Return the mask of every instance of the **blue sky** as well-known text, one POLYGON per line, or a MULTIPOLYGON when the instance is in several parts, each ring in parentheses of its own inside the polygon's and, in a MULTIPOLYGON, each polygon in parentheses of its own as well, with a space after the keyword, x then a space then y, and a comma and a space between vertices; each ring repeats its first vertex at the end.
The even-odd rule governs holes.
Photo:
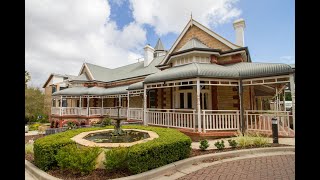
MULTIPOLYGON (((242 11, 239 17, 244 18, 246 22, 245 37, 245 43, 249 49, 251 57, 254 62, 273 62, 294 63, 295 59, 295 5, 293 0, 261 0, 257 1, 253 0, 241 0, 234 5, 242 11)), ((120 5, 114 1, 110 0, 111 12, 110 19, 115 21, 119 29, 121 29, 134 20, 129 1, 121 1, 120 5)), ((157 35, 153 26, 146 24, 143 26, 147 33, 147 42, 154 46, 158 38, 160 37, 166 49, 169 49, 179 35, 180 34, 171 32, 161 36, 157 35)), ((231 22, 211 27, 209 28, 232 42, 235 42, 235 33, 231 22)), ((198 20, 195 16, 194 20, 198 20)))

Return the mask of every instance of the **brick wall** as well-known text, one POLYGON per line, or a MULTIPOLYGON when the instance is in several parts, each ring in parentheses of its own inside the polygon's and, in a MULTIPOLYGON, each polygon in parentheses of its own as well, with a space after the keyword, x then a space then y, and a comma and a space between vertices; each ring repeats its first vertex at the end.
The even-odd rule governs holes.
POLYGON ((206 45, 211 48, 218 49, 220 49, 224 51, 231 50, 231 48, 230 48, 221 42, 210 35, 199 28, 195 26, 193 26, 188 29, 188 30, 177 45, 173 51, 174 52, 175 52, 181 48, 187 42, 193 37, 195 37, 200 40, 200 41, 206 45))
POLYGON ((236 89, 235 91, 233 87, 222 86, 218 86, 217 89, 217 93, 218 93, 217 97, 218 103, 218 109, 221 110, 236 110, 240 109, 238 107, 239 101, 238 96, 238 92, 236 89))
POLYGON ((130 101, 129 104, 130 108, 143 108, 143 96, 132 96, 134 97, 130 97, 130 101))

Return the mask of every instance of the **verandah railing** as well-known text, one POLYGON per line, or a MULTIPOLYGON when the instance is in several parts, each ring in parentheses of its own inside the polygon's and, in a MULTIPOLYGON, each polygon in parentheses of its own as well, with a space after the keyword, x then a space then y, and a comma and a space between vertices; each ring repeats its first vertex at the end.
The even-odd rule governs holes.
POLYGON ((287 136, 294 136, 293 123, 293 116, 290 111, 275 111, 255 110, 246 110, 245 112, 245 116, 246 122, 245 120, 247 130, 250 131, 261 132, 268 133, 272 133, 272 118, 277 118, 278 122, 278 128, 279 134, 287 136))
POLYGON ((196 115, 195 110, 189 109, 156 109, 150 108, 146 110, 146 114, 148 122, 148 124, 152 125, 156 125, 169 127, 173 127, 191 129, 195 129, 196 122, 196 115))
POLYGON ((128 118, 128 119, 133 120, 141 120, 142 122, 143 118, 143 108, 129 108, 128 113, 129 111, 128 118))
POLYGON ((237 130, 240 128, 239 123, 240 111, 238 110, 202 110, 202 117, 203 131, 206 132, 206 130, 237 130))

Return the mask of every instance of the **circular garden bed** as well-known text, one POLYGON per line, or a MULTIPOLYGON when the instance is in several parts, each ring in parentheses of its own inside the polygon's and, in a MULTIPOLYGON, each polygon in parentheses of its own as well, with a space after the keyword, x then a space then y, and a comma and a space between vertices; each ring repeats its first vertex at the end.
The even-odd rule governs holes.
POLYGON ((34 164, 39 168, 54 176, 65 179, 98 179, 104 177, 104 179, 109 178, 114 178, 126 176, 144 172, 189 157, 191 150, 191 139, 187 136, 177 130, 174 129, 155 127, 135 126, 132 125, 128 126, 123 126, 123 128, 138 129, 155 132, 160 137, 143 143, 134 145, 130 147, 119 147, 111 149, 107 149, 96 147, 85 147, 78 144, 71 139, 73 137, 84 132, 106 129, 111 129, 114 127, 110 126, 103 128, 86 128, 71 130, 37 139, 34 143, 34 164), (101 152, 104 153, 103 164, 105 169, 96 169, 101 152))

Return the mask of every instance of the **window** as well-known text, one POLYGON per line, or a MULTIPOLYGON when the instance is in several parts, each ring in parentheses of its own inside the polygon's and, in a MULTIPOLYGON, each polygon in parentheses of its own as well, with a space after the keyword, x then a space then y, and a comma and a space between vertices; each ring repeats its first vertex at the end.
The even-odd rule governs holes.
POLYGON ((208 101, 208 93, 201 93, 200 96, 200 103, 201 109, 208 109, 207 103, 208 101))
POLYGON ((180 104, 179 108, 182 109, 192 109, 192 93, 190 92, 183 92, 185 93, 181 93, 179 94, 180 104))
POLYGON ((150 90, 149 93, 149 102, 150 108, 156 108, 156 95, 155 90, 150 90))
POLYGON ((180 108, 183 109, 184 107, 184 93, 180 93, 180 108))
POLYGON ((192 93, 187 93, 187 102, 188 104, 187 108, 190 109, 192 108, 192 93))
POLYGON ((76 103, 76 107, 80 107, 80 100, 77 100, 76 103))
POLYGON ((62 107, 67 107, 67 100, 66 99, 62 99, 62 107))
POLYGON ((54 98, 52 101, 52 107, 56 107, 56 100, 54 98))
POLYGON ((56 92, 56 86, 54 84, 52 87, 52 93, 56 92))

